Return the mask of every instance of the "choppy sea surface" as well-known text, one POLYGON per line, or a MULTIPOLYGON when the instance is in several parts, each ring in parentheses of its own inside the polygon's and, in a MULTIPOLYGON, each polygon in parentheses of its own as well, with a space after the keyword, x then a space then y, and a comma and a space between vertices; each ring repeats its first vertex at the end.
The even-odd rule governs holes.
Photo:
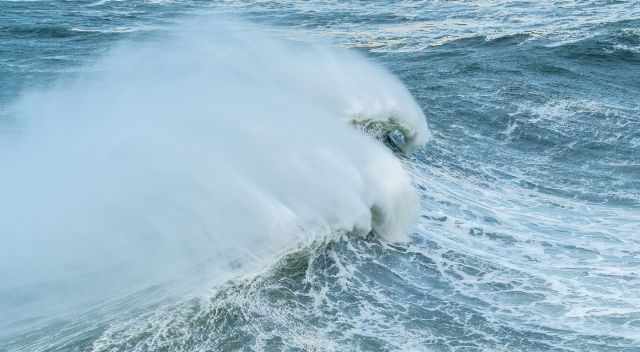
MULTIPOLYGON (((23 130, 13 104, 31 92, 56 90, 61 81, 95 72, 94 63, 124 42, 141 44, 161 39, 183 22, 231 17, 249 26, 260 26, 263 35, 286 42, 315 43, 357 53, 396 76, 405 85, 426 116, 433 139, 401 161, 419 197, 418 213, 405 241, 390 241, 373 236, 328 235, 290 250, 250 272, 220 280, 198 275, 198 292, 163 295, 165 287, 157 284, 57 313, 24 314, 36 297, 47 296, 58 304, 72 291, 84 290, 94 282, 83 277, 57 294, 55 283, 0 286, 0 351, 601 351, 640 352, 640 1, 311 1, 0 1, 0 147, 8 151, 23 130)), ((10 231, 0 235, 0 246, 12 241, 10 231)), ((387 177, 385 168, 376 171, 381 180, 387 177)), ((182 231, 176 225, 167 231, 182 231)))

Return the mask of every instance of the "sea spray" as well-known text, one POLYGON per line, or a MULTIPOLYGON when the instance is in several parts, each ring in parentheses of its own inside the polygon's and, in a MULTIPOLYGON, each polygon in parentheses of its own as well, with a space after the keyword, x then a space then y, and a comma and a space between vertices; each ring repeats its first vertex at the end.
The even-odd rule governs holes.
POLYGON ((349 116, 395 117, 416 133, 416 142, 423 143, 430 137, 423 114, 403 85, 390 74, 353 53, 271 39, 238 22, 200 21, 171 30, 163 39, 122 44, 78 76, 47 90, 27 94, 11 107, 19 132, 0 154, 0 162, 7 167, 0 175, 1 244, 0 249, 0 291, 19 293, 20 298, 3 300, 4 317, 15 319, 52 312, 184 276, 195 266, 205 265, 210 273, 208 286, 235 268, 259 265, 292 246, 333 231, 375 232, 391 240, 402 240, 415 214, 416 196, 401 163, 382 144, 350 127, 349 116))

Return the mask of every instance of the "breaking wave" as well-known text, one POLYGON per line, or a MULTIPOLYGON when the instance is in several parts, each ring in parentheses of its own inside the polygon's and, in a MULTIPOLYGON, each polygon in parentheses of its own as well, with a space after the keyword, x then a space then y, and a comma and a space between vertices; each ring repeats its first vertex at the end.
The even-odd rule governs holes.
POLYGON ((404 86, 390 74, 355 54, 300 43, 277 41, 258 34, 259 30, 237 22, 215 23, 201 21, 173 29, 166 37, 150 42, 132 42, 120 45, 74 79, 56 84, 53 88, 27 94, 10 108, 15 123, 10 143, 0 151, 0 163, 13 166, 0 175, 2 245, 0 249, 0 293, 6 333, 34 317, 51 317, 150 286, 184 280, 195 272, 206 272, 207 282, 188 286, 210 287, 213 281, 224 282, 231 273, 250 272, 288 251, 332 234, 376 234, 391 241, 402 241, 416 214, 417 199, 410 179, 399 160, 382 144, 350 125, 353 115, 384 121, 390 116, 410 134, 412 146, 425 143, 430 138, 424 115, 404 86))

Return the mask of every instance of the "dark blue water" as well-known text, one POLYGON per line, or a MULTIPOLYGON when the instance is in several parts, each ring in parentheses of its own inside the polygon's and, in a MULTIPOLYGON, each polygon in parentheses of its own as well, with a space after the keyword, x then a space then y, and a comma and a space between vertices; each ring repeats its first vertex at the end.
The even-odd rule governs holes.
MULTIPOLYGON (((0 338, 0 351, 545 351, 640 351, 640 24, 640 1, 494 1, 490 2, 436 1, 211 1, 106 1, 0 1, 0 136, 6 144, 20 124, 9 106, 26 92, 51 89, 56 83, 85 74, 96 60, 123 41, 142 43, 162 38, 174 26, 196 17, 232 15, 264 26, 269 36, 301 42, 321 42, 359 52, 396 74, 425 111, 434 139, 404 162, 420 195, 420 218, 406 243, 394 245, 378 239, 339 237, 295 250, 252 277, 210 286, 212 291, 200 297, 135 310, 145 294, 122 298, 113 308, 93 307, 88 312, 43 323, 11 325, 11 334, 0 338)), ((4 293, 0 300, 21 300, 4 293)))

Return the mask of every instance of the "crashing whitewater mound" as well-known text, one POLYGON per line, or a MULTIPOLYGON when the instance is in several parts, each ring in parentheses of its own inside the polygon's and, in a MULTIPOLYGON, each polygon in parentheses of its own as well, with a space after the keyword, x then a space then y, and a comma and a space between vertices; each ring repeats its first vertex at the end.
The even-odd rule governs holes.
POLYGON ((0 149, 0 164, 13 166, 0 174, 0 229, 0 291, 9 292, 20 287, 36 287, 52 281, 64 283, 55 295, 51 290, 30 290, 32 305, 12 308, 11 314, 0 314, 14 320, 40 316, 54 316, 145 287, 175 280, 193 281, 194 288, 201 284, 193 270, 220 280, 268 263, 290 248, 338 231, 378 235, 388 241, 406 241, 409 228, 417 216, 418 197, 401 160, 350 128, 354 126, 387 144, 393 150, 405 153, 426 142, 430 135, 424 114, 406 87, 395 76, 354 53, 312 45, 300 45, 265 37, 258 31, 246 31, 244 24, 196 23, 177 28, 168 37, 147 43, 123 43, 101 59, 89 71, 46 90, 25 94, 10 107, 24 124, 16 147, 0 149))

